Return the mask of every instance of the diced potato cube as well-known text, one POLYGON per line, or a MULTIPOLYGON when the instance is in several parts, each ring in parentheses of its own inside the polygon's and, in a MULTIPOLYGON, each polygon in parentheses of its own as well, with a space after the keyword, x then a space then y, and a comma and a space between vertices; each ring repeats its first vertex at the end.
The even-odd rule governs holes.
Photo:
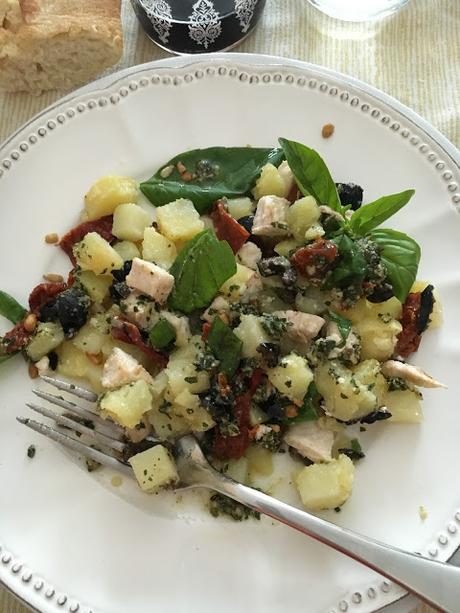
POLYGON ((136 204, 132 203, 125 203, 118 206, 113 213, 113 221, 112 234, 118 238, 123 240, 136 241, 142 240, 145 228, 150 225, 150 217, 146 211, 136 204))
POLYGON ((301 402, 307 392, 309 386, 313 379, 313 374, 306 360, 302 357, 294 353, 292 353, 281 358, 279 365, 267 371, 269 380, 280 393, 286 396, 293 401, 301 402))
POLYGON ((201 393, 209 388, 209 374, 205 371, 197 371, 194 364, 197 360, 199 352, 203 350, 204 346, 200 338, 196 336, 191 338, 189 343, 184 347, 179 348, 171 353, 167 368, 165 369, 168 379, 169 388, 174 399, 185 389, 194 394, 201 393))
POLYGON ((305 233, 305 239, 308 241, 314 240, 323 236, 324 236, 325 232, 323 228, 320 223, 315 223, 311 226, 309 227, 305 233))
POLYGON ((359 300, 352 308, 342 312, 343 316, 351 320, 361 339, 361 355, 363 359, 369 359, 374 358, 380 361, 384 361, 392 356, 397 340, 397 336, 402 329, 401 323, 397 320, 401 317, 402 309, 401 303, 394 297, 382 303, 371 303, 364 299, 359 300))
POLYGON ((296 483, 300 496, 305 507, 312 511, 318 511, 324 509, 333 509, 344 504, 351 494, 354 480, 354 466, 352 461, 346 455, 341 454, 338 459, 326 464, 314 464, 306 467, 301 470, 296 479, 296 483))
POLYGON ((240 324, 233 331, 236 336, 242 341, 242 357, 247 358, 256 357, 260 357, 260 355, 257 351, 258 346, 262 343, 266 342, 270 342, 270 337, 263 327, 260 320, 257 316, 251 314, 249 315, 241 315, 240 324))
POLYGON ((286 184, 276 167, 273 164, 269 163, 262 168, 261 174, 252 191, 255 199, 258 200, 264 196, 272 195, 281 197, 285 197, 286 188, 286 184))
POLYGON ((240 483, 247 483, 248 479, 248 461, 246 457, 243 457, 237 460, 230 460, 227 465, 225 472, 226 476, 240 483))
POLYGON ((32 361, 36 362, 59 346, 64 340, 64 332, 60 323, 50 322, 45 323, 39 322, 36 328, 34 335, 27 345, 26 350, 27 355, 32 361))
POLYGON ((292 189, 296 185, 296 181, 293 173, 287 161, 285 159, 278 167, 278 172, 284 182, 285 186, 285 190, 284 197, 288 197, 292 189))
POLYGON ((320 211, 315 199, 311 196, 306 196, 295 202, 289 207, 287 214, 287 219, 290 229, 296 240, 301 241, 305 239, 307 230, 320 219, 320 211))
POLYGON ((154 431, 159 438, 172 439, 182 436, 191 432, 191 428, 188 422, 182 417, 175 415, 172 411, 172 406, 167 412, 159 409, 163 404, 163 400, 159 400, 148 414, 148 419, 152 426, 154 431))
POLYGON ((315 382, 319 392, 323 396, 328 413, 339 420, 346 421, 363 417, 369 414, 383 404, 383 397, 386 390, 386 382, 380 371, 380 363, 373 358, 360 363, 353 370, 347 368, 338 361, 329 361, 319 365, 315 372, 315 382))
POLYGON ((162 488, 174 485, 180 480, 174 462, 167 449, 161 445, 157 445, 131 457, 129 461, 132 467, 137 480, 142 490, 148 493, 153 493, 162 488))
POLYGON ((152 394, 154 401, 156 401, 163 396, 165 390, 168 384, 168 379, 165 370, 161 370, 154 378, 150 386, 150 390, 152 394))
POLYGON ((137 202, 138 192, 137 183, 131 178, 109 175, 99 179, 90 189, 85 198, 85 207, 88 220, 93 220, 113 213, 117 206, 124 203, 137 202))
POLYGON ((142 257, 143 259, 154 263, 167 270, 170 268, 177 256, 177 250, 173 242, 158 232, 152 226, 144 229, 142 248, 142 257))
POLYGON ((240 297, 248 292, 258 292, 262 287, 262 282, 258 273, 250 268, 238 263, 237 264, 237 272, 224 283, 219 290, 221 294, 231 301, 238 301, 240 297))
POLYGON ((421 403, 421 397, 419 393, 414 390, 397 390, 393 391, 389 391, 384 397, 383 402, 393 416, 387 421, 393 423, 405 423, 409 424, 422 422, 423 417, 421 403))
POLYGON ((141 421, 143 414, 152 409, 152 396, 150 392, 148 384, 143 380, 139 380, 123 386, 115 390, 108 392, 101 397, 99 404, 102 414, 110 417, 116 422, 123 426, 130 428, 134 428, 141 421))
POLYGON ((195 394, 190 393, 189 389, 184 389, 175 399, 174 408, 174 412, 178 415, 182 416, 190 425, 191 429, 196 432, 203 432, 213 427, 215 423, 208 411, 203 407, 201 406, 199 397, 195 394))
POLYGON ((204 229, 204 224, 193 204, 190 200, 182 199, 178 200, 157 208, 157 220, 160 232, 162 234, 172 241, 185 241, 189 240, 204 229))
POLYGON ((100 353, 108 337, 108 333, 104 334, 93 326, 90 320, 81 328, 71 342, 81 351, 92 355, 96 355, 100 353))
POLYGON ((226 204, 228 212, 233 218, 237 220, 243 217, 252 215, 255 207, 253 202, 250 198, 246 197, 241 198, 229 199, 226 204))
MULTIPOLYGON (((441 326, 443 322, 443 311, 442 304, 440 298, 439 293, 435 287, 433 291, 434 303, 433 308, 428 326, 429 329, 433 329, 437 328, 441 326)), ((429 284, 429 282, 421 280, 416 280, 411 288, 410 292, 420 292, 424 290, 429 284)))
POLYGON ((274 250, 279 255, 289 258, 292 251, 296 250, 300 246, 304 243, 295 239, 287 239, 282 241, 281 241, 275 245, 274 250))
POLYGON ((103 237, 95 232, 90 232, 84 237, 82 241, 74 246, 73 251, 79 266, 84 270, 89 270, 98 275, 108 274, 113 270, 120 269, 123 265, 123 260, 119 255, 103 237))
POLYGON ((58 359, 58 373, 64 376, 82 378, 86 377, 89 366, 89 361, 85 353, 71 341, 66 341, 57 349, 58 359))
POLYGON ((123 261, 129 261, 137 257, 141 257, 140 251, 136 244, 130 241, 120 241, 113 245, 114 250, 119 254, 123 261))
POLYGON ((264 476, 268 476, 272 474, 274 469, 273 458, 273 452, 259 445, 251 445, 246 452, 246 457, 248 461, 248 465, 249 479, 251 480, 255 475, 264 476))
POLYGON ((89 270, 79 272, 78 276, 78 280, 81 284, 93 302, 100 303, 104 300, 113 281, 112 276, 98 275, 89 270))

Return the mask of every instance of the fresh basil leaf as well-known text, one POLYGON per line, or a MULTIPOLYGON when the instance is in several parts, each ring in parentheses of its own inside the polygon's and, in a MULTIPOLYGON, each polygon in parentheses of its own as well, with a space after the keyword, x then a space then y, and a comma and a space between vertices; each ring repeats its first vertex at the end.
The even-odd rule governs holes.
POLYGON ((241 358, 242 346, 242 342, 227 325, 225 325, 219 317, 215 317, 212 323, 207 340, 213 354, 220 362, 220 371, 229 377, 233 376, 238 367, 241 358))
POLYGON ((362 452, 362 448, 360 444, 358 439, 355 438, 350 441, 350 447, 353 451, 358 452, 362 452))
POLYGON ((351 331, 352 327, 352 322, 349 320, 343 317, 331 310, 329 310, 329 314, 330 320, 336 324, 340 334, 342 341, 340 347, 344 346, 351 331))
POLYGON ((302 404, 296 417, 286 419, 284 422, 288 424, 292 424, 316 420, 318 417, 317 409, 319 408, 319 404, 321 400, 321 396, 318 391, 314 382, 310 383, 310 384, 302 404))
POLYGON ((415 193, 415 190, 407 190, 402 192, 385 196, 363 206, 353 213, 350 220, 349 225, 352 230, 356 235, 363 236, 367 235, 372 230, 380 225, 406 205, 415 193))
POLYGON ((353 285, 360 285, 367 273, 367 262, 362 252, 350 236, 343 232, 330 240, 337 246, 339 252, 339 258, 336 266, 327 277, 323 285, 327 290, 334 287, 343 288, 353 285))
POLYGON ((14 298, 5 292, 0 290, 0 314, 6 318, 13 323, 16 324, 24 318, 27 312, 25 308, 20 305, 14 298))
POLYGON ((331 175, 325 163, 319 154, 314 150, 300 143, 282 138, 279 141, 287 161, 294 175, 299 188, 304 195, 311 195, 317 200, 318 204, 328 205, 332 209, 343 214, 344 208, 342 207, 335 183, 332 179, 331 175))
POLYGON ((170 322, 163 318, 158 321, 155 324, 149 332, 149 340, 151 344, 155 349, 160 350, 164 349, 173 342, 176 338, 176 333, 175 329, 170 322))
POLYGON ((369 238, 377 244, 379 248, 381 258, 387 270, 388 278, 393 288, 394 294, 403 304, 416 278, 421 254, 420 247, 416 241, 402 232, 390 229, 376 229, 369 234, 369 238))
POLYGON ((207 212, 216 200, 225 196, 231 198, 248 194, 258 178, 264 165, 268 163, 278 166, 284 158, 283 152, 280 148, 222 147, 192 150, 179 154, 165 164, 149 179, 140 185, 141 190, 154 206, 161 206, 180 198, 190 199, 200 214, 207 212), (180 162, 192 176, 191 180, 185 181, 176 167, 180 162), (169 167, 173 168, 171 174, 165 178, 163 170, 169 167))
POLYGON ((177 257, 169 272, 175 277, 175 283, 168 302, 170 308, 187 314, 196 309, 207 307, 215 296, 224 282, 236 273, 236 262, 232 249, 226 241, 219 241, 210 229, 201 232, 188 242, 177 257))

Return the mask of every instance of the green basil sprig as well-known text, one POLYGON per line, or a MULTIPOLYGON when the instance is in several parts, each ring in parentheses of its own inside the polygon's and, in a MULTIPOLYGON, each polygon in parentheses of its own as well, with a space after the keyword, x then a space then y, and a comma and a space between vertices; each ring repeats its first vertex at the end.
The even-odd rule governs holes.
POLYGON ((284 152, 285 157, 294 175, 300 191, 305 195, 312 195, 316 200, 320 204, 328 205, 333 210, 343 214, 346 209, 341 204, 336 186, 324 161, 316 151, 300 143, 283 138, 279 138, 279 142, 284 152))
POLYGON ((415 190, 407 190, 402 192, 381 197, 375 201, 362 206, 352 214, 349 225, 354 234, 361 236, 366 236, 374 229, 379 226, 406 205, 415 193, 415 190))
POLYGON ((188 314, 197 309, 207 307, 215 296, 224 282, 236 273, 236 262, 232 249, 226 241, 219 241, 210 229, 201 232, 188 242, 176 258, 169 272, 175 277, 174 287, 168 301, 170 308, 188 314))
POLYGON ((227 377, 231 377, 236 371, 240 362, 242 349, 242 342, 227 325, 225 325, 219 317, 215 317, 212 323, 207 340, 213 354, 220 362, 220 371, 224 373, 227 377))
POLYGON ((14 324, 16 324, 24 318, 27 312, 25 308, 20 305, 13 297, 5 292, 0 290, 0 315, 6 318, 14 324))
POLYGON ((260 175, 263 166, 268 163, 278 166, 284 158, 283 149, 275 148, 229 147, 214 147, 187 151, 176 156, 163 165, 151 178, 140 184, 140 189, 154 206, 161 206, 180 198, 190 199, 198 212, 202 214, 209 211, 213 203, 220 198, 227 197, 232 198, 248 194, 260 175), (178 163, 182 164, 189 174, 186 181, 176 167, 178 163), (164 176, 163 169, 171 167, 171 172, 168 176, 164 176))
POLYGON ((389 280, 393 288, 394 294, 403 304, 416 278, 421 252, 420 247, 416 241, 404 233, 390 229, 376 229, 369 233, 369 238, 377 244, 379 248, 381 257, 387 271, 389 280))

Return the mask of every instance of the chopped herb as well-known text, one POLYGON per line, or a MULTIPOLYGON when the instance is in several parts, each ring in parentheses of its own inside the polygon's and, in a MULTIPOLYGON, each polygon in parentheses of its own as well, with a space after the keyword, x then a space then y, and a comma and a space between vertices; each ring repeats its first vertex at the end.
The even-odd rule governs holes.
POLYGON ((226 515, 236 521, 242 521, 249 518, 260 519, 260 513, 251 509, 248 507, 220 493, 211 495, 209 507, 211 515, 217 517, 220 515, 226 515))
POLYGON ((36 453, 36 448, 33 444, 29 446, 27 450, 27 454, 28 458, 33 459, 36 453))
POLYGON ((352 461, 357 461, 365 457, 365 455, 357 438, 350 440, 349 447, 337 449, 339 453, 347 455, 352 461))
POLYGON ((331 321, 336 324, 337 327, 342 340, 341 344, 337 347, 343 347, 347 340, 352 328, 352 322, 349 320, 343 317, 331 310, 329 310, 329 316, 331 321))
POLYGON ((187 383, 192 384, 197 383, 198 379, 196 376, 193 376, 189 377, 185 377, 184 379, 187 383))
POLYGON ((399 377, 390 377, 388 380, 388 390, 391 391, 403 391, 409 389, 407 382, 403 379, 399 377))
POLYGON ((176 333, 175 329, 170 322, 162 318, 153 326, 149 333, 149 339, 151 344, 155 349, 160 350, 167 348, 170 344, 174 342, 176 338, 176 333))
POLYGON ((285 333, 288 327, 292 325, 287 319, 271 314, 265 314, 261 319, 261 324, 265 331, 273 338, 279 340, 285 333))

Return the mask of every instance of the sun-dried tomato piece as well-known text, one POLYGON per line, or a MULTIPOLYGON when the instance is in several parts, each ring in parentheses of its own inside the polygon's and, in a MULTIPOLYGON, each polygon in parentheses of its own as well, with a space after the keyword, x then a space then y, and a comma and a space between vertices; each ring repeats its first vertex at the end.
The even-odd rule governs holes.
POLYGON ((202 330, 201 339, 205 342, 207 341, 210 331, 211 327, 211 323, 207 322, 204 322, 202 326, 202 330))
POLYGON ((215 202, 214 209, 210 216, 213 221, 217 237, 221 240, 226 240, 230 245, 234 253, 237 253, 250 236, 250 233, 229 214, 225 209, 222 201, 215 202))
POLYGON ((251 441, 248 427, 240 427, 240 433, 236 436, 232 437, 224 436, 218 432, 216 434, 213 447, 213 454, 216 458, 223 459, 239 459, 243 456, 251 441))
POLYGON ((112 233, 113 220, 113 216, 106 216, 97 220, 84 222, 73 228, 68 232, 64 236, 58 244, 69 257, 74 266, 76 262, 73 252, 73 246, 84 238, 84 236, 90 232, 96 232, 109 242, 113 242, 115 238, 112 233))
POLYGON ((291 257, 291 262, 299 274, 308 278, 322 278, 327 271, 338 256, 338 247, 331 241, 319 239, 312 244, 297 250, 291 257))
POLYGON ((1 340, 2 352, 8 354, 12 354, 17 352, 21 350, 25 347, 28 342, 32 332, 27 332, 24 326, 24 320, 17 323, 9 332, 5 333, 1 340))
POLYGON ((256 369, 251 378, 248 392, 237 397, 235 403, 234 414, 240 431, 238 435, 231 437, 222 435, 217 428, 214 440, 213 453, 214 456, 221 459, 238 459, 243 456, 251 441, 250 422, 250 410, 252 398, 263 377, 263 371, 260 369, 256 369))
POLYGON ((421 335, 418 331, 418 321, 421 304, 421 292, 409 293, 403 306, 401 321, 402 329, 398 336, 397 344, 395 350, 395 354, 403 357, 407 357, 412 353, 418 350, 421 339, 421 335))
POLYGON ((59 294, 68 288, 67 283, 41 283, 33 289, 29 296, 29 303, 30 311, 37 314, 43 306, 49 302, 59 294))
POLYGON ((137 346, 142 351, 160 368, 165 368, 168 362, 168 357, 164 354, 157 352, 144 341, 138 327, 130 322, 120 318, 118 318, 113 322, 111 332, 112 336, 117 340, 137 346))

